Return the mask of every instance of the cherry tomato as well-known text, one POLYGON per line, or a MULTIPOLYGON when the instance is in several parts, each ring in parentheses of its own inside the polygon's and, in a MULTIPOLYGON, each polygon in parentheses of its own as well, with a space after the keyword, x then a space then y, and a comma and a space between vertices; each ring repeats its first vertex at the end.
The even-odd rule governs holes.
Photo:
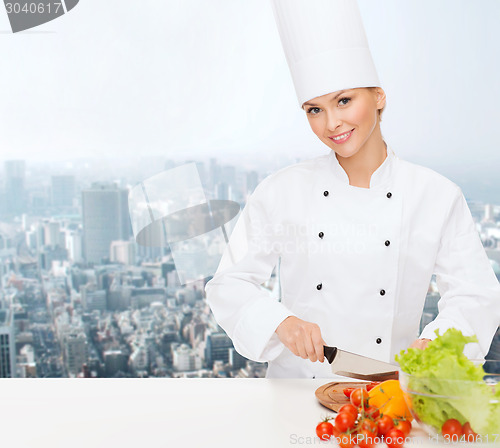
POLYGON ((384 436, 384 440, 388 448, 399 448, 403 447, 405 439, 405 437, 403 433, 399 430, 395 428, 394 428, 390 430, 389 430, 387 434, 384 436))
POLYGON ((366 416, 367 415, 372 418, 375 419, 379 417, 380 413, 379 409, 374 406, 367 406, 369 407, 365 409, 366 416))
POLYGON ((342 412, 337 415, 335 419, 335 426, 340 432, 344 432, 354 427, 356 419, 356 418, 352 413, 348 412, 342 412))
POLYGON ((463 434, 465 437, 465 441, 468 442, 475 442, 479 441, 479 435, 473 431, 471 427, 469 422, 465 422, 463 426, 463 434))
POLYGON ((351 404, 345 404, 339 409, 338 413, 347 412, 352 413, 357 419, 358 413, 358 408, 357 408, 351 404))
POLYGON ((364 429, 362 429, 360 433, 357 436, 357 442, 360 448, 372 448, 376 446, 380 441, 380 439, 372 432, 368 430, 364 429))
POLYGON ((408 436, 410 432, 412 427, 411 423, 407 420, 403 420, 397 419, 394 422, 394 428, 399 429, 406 436, 408 436))
POLYGON ((369 391, 373 388, 379 384, 381 383, 379 382, 372 382, 366 385, 366 390, 369 391))
POLYGON ((384 415, 377 420, 378 432, 380 435, 384 435, 388 433, 392 428, 393 430, 394 424, 393 419, 387 415, 384 415))
POLYGON ((342 448, 351 448, 356 446, 357 442, 357 440, 356 435, 352 434, 341 434, 337 440, 338 445, 342 448))
POLYGON ((316 428, 316 433, 318 437, 322 440, 329 440, 330 438, 334 433, 335 429, 333 425, 329 422, 324 421, 320 423, 319 423, 316 428))
POLYGON ((454 419, 448 419, 442 426, 442 434, 446 440, 458 441, 463 433, 462 426, 458 420, 454 419))
POLYGON ((353 392, 355 388, 345 388, 344 387, 343 392, 347 398, 350 398, 351 393, 353 392))
POLYGON ((372 420, 368 419, 364 419, 361 425, 361 428, 368 431, 372 432, 375 436, 378 435, 378 427, 376 422, 372 420))
POLYGON ((350 400, 353 405, 357 407, 361 406, 362 400, 364 403, 364 407, 366 408, 368 404, 368 394, 366 390, 362 388, 357 388, 351 393, 350 400))

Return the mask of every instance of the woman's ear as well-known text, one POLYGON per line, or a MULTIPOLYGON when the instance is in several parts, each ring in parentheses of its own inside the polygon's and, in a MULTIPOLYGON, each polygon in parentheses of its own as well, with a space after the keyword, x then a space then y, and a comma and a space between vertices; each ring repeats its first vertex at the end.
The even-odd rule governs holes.
POLYGON ((377 108, 379 109, 383 109, 381 108, 385 107, 386 101, 386 95, 384 90, 380 87, 376 87, 375 92, 376 90, 376 96, 377 108))

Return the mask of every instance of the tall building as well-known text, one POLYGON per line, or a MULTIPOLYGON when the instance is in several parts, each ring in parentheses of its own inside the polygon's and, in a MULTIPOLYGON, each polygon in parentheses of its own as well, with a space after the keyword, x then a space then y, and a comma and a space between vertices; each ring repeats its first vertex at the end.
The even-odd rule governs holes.
POLYGON ((79 263, 83 261, 82 240, 82 233, 80 229, 75 230, 67 230, 65 234, 65 240, 66 248, 68 252, 68 256, 71 261, 75 263, 79 263))
POLYGON ((253 171, 249 171, 246 175, 246 193, 247 195, 253 192, 253 191, 256 187, 258 185, 259 181, 258 173, 256 171, 252 170, 253 171))
POLYGON ((136 257, 136 244, 132 241, 112 241, 110 249, 110 261, 120 263, 126 265, 134 265, 136 257))
POLYGON ((51 201, 53 206, 58 208, 69 207, 73 207, 73 201, 76 196, 75 177, 70 175, 56 175, 51 177, 51 201))
POLYGON ((121 350, 109 350, 104 352, 105 376, 109 378, 114 376, 120 372, 124 373, 128 373, 128 355, 121 350))
POLYGON ((83 227, 83 241, 84 257, 87 262, 98 264, 105 260, 109 259, 110 253, 111 242, 117 240, 128 240, 131 235, 131 226, 128 205, 128 191, 125 189, 121 189, 114 185, 94 183, 90 189, 82 191, 83 227))
POLYGON ((208 185, 208 189, 210 190, 214 189, 216 184, 220 181, 220 173, 221 169, 218 163, 216 158, 211 158, 209 164, 209 171, 208 176, 209 180, 208 185))
POLYGON ((215 198, 221 200, 230 200, 232 195, 231 194, 231 186, 228 184, 224 182, 218 182, 215 187, 215 198))
POLYGON ((173 349, 173 366, 175 370, 180 372, 184 371, 188 371, 199 370, 202 368, 202 362, 200 357, 186 344, 182 344, 173 349))
POLYGON ((88 350, 86 337, 84 333, 76 330, 67 334, 64 339, 64 352, 66 365, 70 375, 76 376, 82 369, 83 364, 87 364, 88 350))
POLYGON ((83 308, 87 311, 98 310, 103 312, 107 310, 106 290, 98 290, 94 284, 84 285, 80 287, 81 299, 82 304, 83 308))
POLYGON ((55 221, 46 221, 40 224, 43 229, 43 236, 44 244, 53 248, 57 247, 65 248, 65 237, 64 233, 61 229, 60 223, 55 221))
POLYGON ((207 366, 211 368, 215 360, 223 361, 225 363, 229 363, 229 350, 234 348, 233 344, 231 340, 226 333, 215 333, 207 335, 206 340, 205 357, 207 362, 207 366))
POLYGON ((5 182, 4 186, 5 196, 5 211, 9 214, 18 215, 26 211, 26 207, 27 201, 26 201, 25 178, 25 160, 9 160, 4 162, 4 176, 5 182))
POLYGON ((15 361, 16 357, 15 344, 15 339, 13 323, 13 316, 10 310, 6 309, 1 309, 0 312, 0 378, 10 378, 15 377, 16 366, 15 361))
POLYGON ((240 354, 233 348, 232 348, 230 349, 229 350, 229 363, 233 369, 238 369, 243 368, 246 366, 247 358, 246 358, 240 354))

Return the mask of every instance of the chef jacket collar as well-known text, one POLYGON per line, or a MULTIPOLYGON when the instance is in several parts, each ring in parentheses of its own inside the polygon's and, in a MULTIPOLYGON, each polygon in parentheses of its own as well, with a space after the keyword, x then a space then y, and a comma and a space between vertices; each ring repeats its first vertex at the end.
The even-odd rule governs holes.
MULTIPOLYGON (((370 180, 370 189, 384 186, 388 184, 393 174, 394 167, 397 156, 386 142, 387 148, 387 155, 383 162, 373 173, 370 180)), ((335 180, 343 184, 353 188, 357 188, 361 189, 361 187, 351 186, 349 183, 348 175, 338 161, 335 151, 332 149, 329 155, 331 170, 333 172, 335 180)))

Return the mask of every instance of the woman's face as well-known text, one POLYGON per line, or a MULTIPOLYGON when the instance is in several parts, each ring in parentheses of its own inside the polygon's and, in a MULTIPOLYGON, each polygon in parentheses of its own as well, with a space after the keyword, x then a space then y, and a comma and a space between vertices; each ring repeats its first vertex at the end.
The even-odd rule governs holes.
POLYGON ((340 156, 349 157, 355 154, 369 141, 370 137, 381 134, 372 132, 379 126, 378 110, 384 107, 386 98, 383 89, 377 87, 376 89, 364 88, 358 88, 333 92, 310 100, 303 104, 309 123, 314 133, 328 146, 340 156))

